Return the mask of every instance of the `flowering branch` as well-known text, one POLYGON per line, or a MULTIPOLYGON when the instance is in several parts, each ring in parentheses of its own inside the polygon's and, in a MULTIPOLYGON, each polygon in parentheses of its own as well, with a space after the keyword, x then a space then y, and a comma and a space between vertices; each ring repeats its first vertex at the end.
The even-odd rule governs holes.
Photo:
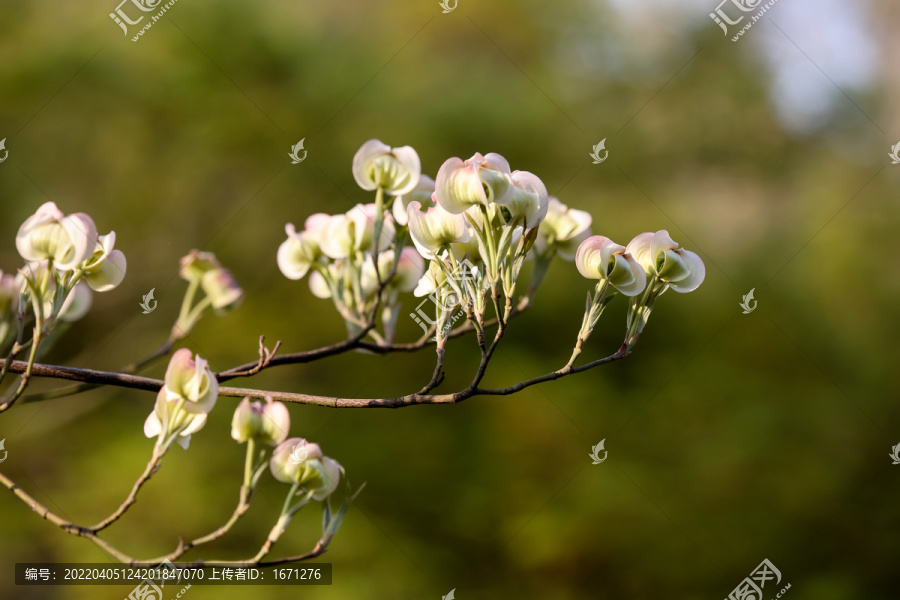
MULTIPOLYGON (((0 364, 0 386, 10 373, 21 377, 0 402, 0 414, 17 403, 34 377, 65 379, 76 384, 25 397, 29 401, 62 397, 105 385, 155 392, 157 402, 144 424, 144 435, 156 440, 150 460, 123 502, 108 516, 89 528, 58 517, 1 473, 0 482, 42 516, 67 532, 89 539, 121 562, 142 566, 177 560, 190 550, 225 536, 248 510, 260 478, 268 469, 274 479, 290 486, 279 515, 255 556, 242 561, 195 561, 181 566, 260 566, 305 560, 325 552, 356 494, 349 495, 337 513, 331 513, 330 498, 345 475, 342 465, 302 438, 288 438, 291 416, 282 402, 344 408, 391 408, 427 404, 455 404, 475 396, 511 395, 536 385, 586 371, 630 356, 657 301, 669 289, 681 294, 697 289, 706 275, 702 260, 673 241, 665 230, 639 234, 626 247, 591 233, 592 216, 551 198, 541 179, 527 171, 512 171, 504 156, 494 153, 446 160, 433 180, 422 173, 418 154, 408 146, 394 148, 370 139, 353 158, 353 176, 362 189, 374 193, 374 203, 358 204, 346 213, 309 215, 301 232, 288 222, 276 259, 280 271, 291 280, 307 278, 312 294, 330 301, 346 323, 346 340, 310 351, 280 354, 281 340, 269 349, 260 335, 257 360, 214 374, 205 359, 177 346, 209 310, 221 315, 240 305, 245 293, 212 253, 194 250, 181 259, 179 275, 188 284, 178 315, 165 343, 144 359, 116 373, 38 363, 38 353, 59 322, 79 319, 89 309, 92 291, 111 291, 125 278, 126 257, 114 248, 115 232, 100 237, 91 218, 81 213, 66 216, 51 202, 40 207, 20 228, 15 243, 26 264, 15 277, 0 273, 0 350, 10 349, 0 364), (192 435, 202 430, 221 396, 242 398, 233 415, 231 437, 247 446, 237 506, 225 523, 210 533, 187 542, 180 538, 177 548, 166 556, 142 561, 122 553, 98 535, 128 513, 174 443, 188 449, 192 435), (537 290, 555 257, 574 263, 580 274, 594 282, 569 361, 558 369, 504 388, 480 387, 513 318, 533 304, 537 290), (434 346, 435 365, 429 381, 415 393, 391 398, 351 398, 223 386, 230 379, 253 376, 278 365, 306 363, 358 349, 379 355, 394 352, 412 352, 434 346), (265 561, 297 512, 311 502, 323 503, 323 531, 313 549, 305 554, 265 561), (620 294, 628 299, 625 341, 615 354, 575 366, 607 306, 620 294), (469 384, 454 393, 433 393, 443 383, 447 341, 473 332, 480 358, 469 384), (424 332, 415 342, 393 342, 401 309, 400 294, 411 292, 422 301, 409 315, 424 332), (140 376, 139 371, 166 355, 171 357, 163 380, 140 376), (523 268, 530 260, 532 267, 526 295, 516 298, 523 268)), ((147 294, 142 305, 149 312, 153 294, 147 294)))

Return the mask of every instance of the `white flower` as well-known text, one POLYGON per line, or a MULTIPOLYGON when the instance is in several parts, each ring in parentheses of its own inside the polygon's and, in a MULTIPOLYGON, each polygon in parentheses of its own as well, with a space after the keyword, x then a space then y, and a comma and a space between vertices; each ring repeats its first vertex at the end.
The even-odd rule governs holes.
POLYGON ((392 215, 396 223, 401 226, 407 226, 407 208, 410 202, 417 201, 423 206, 428 207, 433 206, 435 203, 432 198, 435 188, 435 183, 433 179, 426 175, 420 175, 419 182, 413 190, 401 196, 397 196, 394 200, 392 207, 392 215))
POLYGON ((364 143, 354 156, 352 170, 355 179, 362 189, 370 191, 380 187, 387 194, 393 196, 401 196, 413 190, 419 181, 421 170, 420 160, 415 150, 409 146, 391 148, 379 140, 373 139, 364 143))
POLYGON ((472 206, 481 205, 486 206, 491 203, 504 203, 512 192, 513 184, 509 165, 505 158, 495 152, 484 155, 477 153, 465 162, 456 156, 444 162, 437 175, 435 183, 435 198, 438 204, 447 211, 453 214, 463 213, 472 206))
POLYGON ((69 271, 90 258, 98 242, 96 227, 90 217, 83 213, 77 213, 67 216, 59 210, 54 202, 47 202, 21 225, 16 236, 16 246, 19 253, 26 261, 39 261, 50 258, 59 271, 69 271))
POLYGON ((676 292, 685 293, 695 290, 703 281, 705 277, 705 266, 701 258, 697 254, 683 249, 680 245, 673 241, 666 230, 661 230, 654 233, 650 232, 639 234, 627 245, 627 250, 637 261, 650 276, 657 276, 660 280, 665 282, 676 292))
POLYGON ((574 260, 577 248, 591 233, 592 216, 584 211, 569 208, 554 197, 550 197, 547 215, 541 223, 535 243, 538 252, 543 253, 548 246, 555 245, 559 256, 565 260, 570 261, 574 260))
MULTIPOLYGON (((351 256, 357 252, 364 251, 371 249, 374 239, 374 229, 376 208, 374 203, 357 205, 345 214, 331 216, 324 226, 320 244, 321 250, 326 256, 335 260, 351 256)), ((389 246, 395 233, 394 227, 391 219, 387 217, 383 220, 381 241, 378 248, 385 248, 389 246)))
POLYGON ((285 228, 288 239, 280 245, 277 255, 277 263, 282 273, 289 279, 298 280, 304 277, 311 266, 317 262, 322 255, 320 244, 321 240, 330 221, 331 217, 322 213, 317 213, 307 218, 303 231, 297 232, 293 224, 289 222, 285 228))
POLYGON ((184 400, 184 407, 188 412, 197 413, 207 413, 211 411, 215 404, 218 397, 218 383, 207 362, 198 355, 192 358, 190 350, 183 348, 176 351, 171 358, 165 374, 165 384, 163 389, 166 399, 175 401, 184 400))
POLYGON ((324 500, 336 490, 344 470, 338 462, 324 455, 318 445, 307 441, 303 438, 290 438, 281 443, 273 452, 270 462, 270 469, 273 476, 276 480, 286 483, 295 483, 300 484, 302 491, 314 491, 312 498, 318 501, 324 500))
POLYGON ((186 450, 189 446, 191 435, 203 428, 207 420, 207 413, 192 413, 177 405, 179 401, 167 400, 162 389, 157 397, 154 409, 144 422, 144 433, 146 437, 152 438, 178 431, 176 441, 186 450))
POLYGON ((466 242, 470 239, 470 234, 463 215, 450 213, 440 205, 429 208, 423 212, 419 202, 414 201, 409 204, 407 209, 409 230, 414 244, 421 255, 427 259, 434 259, 439 252, 449 244, 453 243, 466 242))
POLYGON ((547 215, 549 200, 547 189, 541 180, 532 173, 525 171, 514 171, 511 176, 513 186, 511 194, 501 202, 511 213, 510 223, 522 217, 525 228, 530 229, 539 225, 547 215))
POLYGON ((631 255, 627 253, 626 248, 603 236, 593 236, 583 241, 576 251, 575 264, 580 273, 586 278, 607 281, 613 287, 626 296, 634 296, 643 291, 646 285, 646 274, 639 264, 631 255))
POLYGON ((100 292, 108 291, 118 286, 124 278, 126 273, 127 263, 125 256, 120 250, 114 249, 116 238, 115 231, 100 237, 91 257, 81 265, 84 275, 84 279, 93 290, 100 292))
POLYGON ((144 428, 145 435, 150 438, 159 436, 163 439, 177 432, 177 441, 182 447, 187 448, 192 434, 202 428, 206 422, 207 415, 214 407, 218 397, 218 383, 206 361, 198 356, 193 359, 190 350, 183 348, 173 354, 165 374, 165 382, 158 395, 154 410, 145 421, 144 428))

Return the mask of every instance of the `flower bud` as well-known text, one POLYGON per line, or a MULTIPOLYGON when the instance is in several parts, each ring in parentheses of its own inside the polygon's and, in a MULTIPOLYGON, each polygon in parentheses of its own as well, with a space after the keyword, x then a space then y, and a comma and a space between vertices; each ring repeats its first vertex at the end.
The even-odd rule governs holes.
POLYGON ((421 170, 420 159, 415 150, 409 146, 391 148, 379 140, 373 139, 364 143, 354 156, 352 170, 355 179, 362 189, 370 191, 380 187, 387 194, 393 196, 401 196, 413 190, 419 181, 421 170))
POLYGON ((21 256, 27 261, 40 261, 46 259, 52 260, 56 268, 61 271, 69 271, 91 257, 98 240, 96 228, 91 218, 83 213, 77 213, 67 216, 59 210, 54 202, 47 202, 21 225, 16 236, 16 247, 21 256))
POLYGON ((243 299, 244 292, 232 275, 230 271, 224 268, 216 268, 206 272, 202 277, 200 285, 203 290, 210 299, 212 307, 219 312, 224 312, 237 307, 243 299))
POLYGON ((81 265, 84 273, 84 279, 93 290, 100 292, 108 291, 118 286, 125 277, 127 262, 123 253, 119 250, 114 249, 116 237, 115 231, 100 237, 91 257, 81 265))
POLYGON ((316 444, 307 442, 304 438, 290 438, 281 443, 273 452, 270 462, 270 469, 274 478, 281 482, 300 485, 304 491, 314 491, 312 497, 316 500, 321 501, 328 497, 337 487, 344 468, 336 461, 323 455, 320 447, 316 444))
POLYGON ((207 362, 198 355, 193 359, 190 350, 183 348, 176 351, 172 356, 165 375, 165 384, 162 390, 167 400, 176 401, 184 400, 183 408, 193 414, 210 412, 215 405, 218 395, 218 383, 207 362))
POLYGON ((243 443, 250 439, 270 445, 278 445, 286 439, 290 428, 290 415, 284 404, 267 398, 265 402, 250 402, 249 398, 244 398, 239 404, 234 414, 232 422, 231 437, 239 443, 243 443))
POLYGON ((646 274, 636 260, 626 252, 626 248, 603 236, 592 236, 581 243, 576 252, 575 264, 580 273, 586 278, 606 281, 614 288, 626 296, 634 296, 643 291, 646 285, 646 274))
POLYGON ((179 276, 190 282, 191 281, 200 280, 207 271, 222 267, 214 253, 208 252, 202 252, 194 248, 190 253, 180 259, 180 267, 179 276))
POLYGON ((673 241, 666 230, 661 230, 654 233, 650 232, 639 234, 628 245, 627 250, 638 262, 650 277, 655 276, 667 284, 676 292, 685 293, 695 290, 703 281, 705 277, 705 266, 701 258, 695 253, 685 250, 677 243, 673 241))

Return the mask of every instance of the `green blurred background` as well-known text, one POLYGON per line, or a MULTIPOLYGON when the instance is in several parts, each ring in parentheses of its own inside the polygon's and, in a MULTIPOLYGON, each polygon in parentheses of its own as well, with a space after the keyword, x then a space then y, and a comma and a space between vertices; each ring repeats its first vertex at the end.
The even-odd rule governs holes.
MULTIPOLYGON (((338 341, 345 328, 331 306, 280 274, 274 261, 285 223, 373 200, 352 181, 351 156, 367 138, 415 147, 432 177, 446 157, 493 151, 539 176, 564 203, 593 213, 594 231, 624 244, 638 232, 664 229, 707 262, 707 281, 693 294, 663 296, 636 351, 627 360, 509 397, 474 398, 460 405, 381 410, 292 407, 292 434, 311 438, 345 466, 352 484, 369 483, 324 559, 335 564, 331 587, 193 587, 188 598, 439 598, 454 587, 458 599, 723 598, 766 557, 780 569, 792 600, 896 599, 900 550, 900 470, 887 455, 900 438, 896 369, 900 272, 895 268, 900 170, 886 155, 900 134, 897 3, 781 0, 735 44, 708 18, 716 0, 460 2, 446 15, 435 0, 417 2, 180 0, 135 44, 108 17, 116 0, 4 0, 0 7, 0 132, 10 156, 0 167, 0 268, 9 273, 21 265, 13 241, 18 225, 44 201, 92 215, 102 233, 114 229, 128 260, 128 276, 63 337, 44 362, 111 370, 138 359, 164 341, 186 286, 177 276, 178 258, 194 247, 215 252, 248 292, 243 306, 225 317, 205 316, 186 344, 221 370, 254 358, 259 334, 293 352, 338 341), (594 166, 587 153, 605 137, 610 159, 594 166), (593 467, 587 453, 603 438, 610 458, 593 467), (137 304, 154 287, 159 309, 144 316, 137 304), (309 155, 292 166, 287 151, 302 137, 309 155), (748 316, 737 305, 752 287, 759 304, 748 316)), ((1 470, 51 508, 79 523, 95 523, 119 504, 149 457, 152 444, 141 432, 154 395, 121 389, 104 389, 51 402, 18 406, 0 418, 8 456, 1 470)), ((234 509, 244 452, 228 435, 235 399, 223 397, 187 453, 176 447, 128 515, 108 531, 109 540, 135 556, 155 556, 219 526, 234 509)), ((557 260, 532 310, 515 321, 489 372, 487 384, 506 385, 559 368, 569 355, 589 285, 570 264, 557 260)), ((131 587, 22 588, 12 585, 12 564, 29 561, 106 562, 108 557, 88 541, 64 534, 5 491, 0 495, 0 598, 123 599, 131 587)), ((434 356, 428 352, 380 357, 353 353, 317 363, 274 369, 238 385, 352 397, 382 397, 416 391, 430 376, 434 356)), ((270 528, 286 489, 268 479, 247 518, 203 556, 235 559, 254 554, 270 528)), ((602 357, 618 348, 624 329, 624 301, 610 307, 583 358, 602 357)), ((303 511, 273 555, 306 551, 316 540, 320 514, 312 507, 303 511)), ((476 364, 473 339, 449 344, 447 391, 464 386, 476 364)), ((416 323, 401 316, 400 340, 418 336, 416 323)), ((40 380, 35 391, 60 384, 40 380)))

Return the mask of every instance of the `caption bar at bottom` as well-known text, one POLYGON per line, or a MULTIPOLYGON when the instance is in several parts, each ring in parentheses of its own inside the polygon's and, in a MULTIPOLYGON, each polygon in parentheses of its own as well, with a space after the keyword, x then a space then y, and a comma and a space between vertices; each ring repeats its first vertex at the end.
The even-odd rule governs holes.
POLYGON ((234 568, 210 567, 194 568, 132 567, 102 563, 15 563, 15 584, 27 586, 38 585, 133 585, 148 581, 173 585, 332 585, 332 563, 309 563, 299 566, 234 568))

